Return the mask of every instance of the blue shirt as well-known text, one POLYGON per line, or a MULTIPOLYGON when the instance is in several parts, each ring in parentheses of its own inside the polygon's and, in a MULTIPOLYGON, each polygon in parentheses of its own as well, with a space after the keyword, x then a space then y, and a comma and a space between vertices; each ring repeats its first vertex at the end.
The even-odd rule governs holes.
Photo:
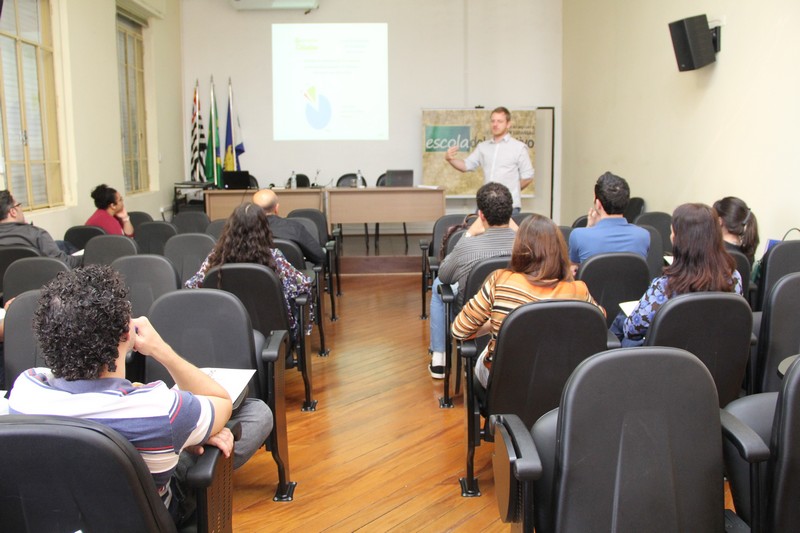
POLYGON ((571 231, 569 238, 569 253, 571 262, 579 264, 596 254, 625 252, 636 253, 647 259, 650 242, 650 236, 648 231, 638 226, 628 223, 624 217, 612 217, 599 220, 593 227, 585 228, 576 228, 571 231))

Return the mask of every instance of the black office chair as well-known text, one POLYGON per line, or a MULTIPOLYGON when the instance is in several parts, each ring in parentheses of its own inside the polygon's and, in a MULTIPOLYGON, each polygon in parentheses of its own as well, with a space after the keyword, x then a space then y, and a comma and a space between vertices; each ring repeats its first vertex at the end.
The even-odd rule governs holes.
MULTIPOLYGON (((354 173, 348 173, 339 177, 336 183, 336 188, 341 188, 368 187, 364 177, 354 173)), ((368 224, 365 223, 364 226, 366 249, 369 250, 369 239, 368 224)), ((338 227, 340 232, 339 239, 343 238, 342 226, 340 223, 338 227)))
POLYGON ((465 358, 466 382, 467 445, 466 476, 460 479, 462 496, 479 496, 480 492, 473 465, 474 452, 481 440, 493 440, 487 423, 482 429, 479 422, 481 414, 488 421, 491 415, 499 413, 517 414, 529 428, 541 415, 557 406, 565 383, 576 366, 586 358, 607 348, 607 330, 602 312, 595 306, 587 302, 564 300, 551 300, 525 304, 510 312, 501 326, 496 343, 493 361, 483 403, 477 396, 481 388, 473 374, 478 355, 474 341, 459 342, 459 355, 465 358))
POLYGON ((720 415, 714 384, 706 368, 690 352, 664 347, 621 348, 592 356, 579 365, 568 379, 558 408, 545 414, 532 424, 517 415, 498 414, 494 418, 495 444, 493 462, 496 495, 502 521, 522 523, 521 531, 540 533, 602 531, 639 532, 726 531, 723 514, 723 470, 720 415))
POLYGON ((761 277, 759 285, 759 289, 755 311, 762 311, 767 296, 769 295, 772 288, 784 275, 796 272, 800 272, 800 241, 782 241, 773 246, 767 251, 762 260, 762 264, 761 277))
POLYGON ((98 264, 110 265, 117 258, 129 255, 136 255, 138 252, 138 247, 135 241, 129 237, 118 235, 101 235, 92 238, 87 242, 84 250, 83 261, 83 265, 98 264))
POLYGON ((7 270, 10 265, 19 259, 33 257, 39 257, 41 253, 36 249, 31 247, 18 245, 9 245, 7 246, 0 246, 0 295, 2 295, 4 290, 3 279, 7 270))
POLYGON ((45 284, 54 278, 60 272, 70 271, 70 267, 63 262, 52 257, 37 257, 21 258, 12 263, 6 270, 2 282, 3 298, 7 301, 26 291, 39 289, 45 284))
POLYGON ((304 174, 295 174, 295 186, 298 188, 306 188, 310 187, 310 180, 308 176, 304 174))
POLYGON ((797 482, 798 465, 800 461, 797 444, 800 437, 800 364, 791 364, 783 380, 779 392, 774 392, 750 395, 730 403, 724 411, 728 416, 723 418, 725 464, 737 515, 748 523, 754 533, 795 531, 800 523, 800 507, 796 504, 800 496, 800 486, 797 482))
MULTIPOLYGON (((248 263, 229 263, 211 269, 207 272, 204 282, 204 287, 211 287, 232 293, 243 303, 248 313, 254 329, 267 337, 274 331, 291 330, 281 283, 276 273, 266 266, 248 263)), ((286 352, 286 364, 290 367, 296 367, 302 374, 304 383, 305 397, 302 407, 303 411, 316 411, 317 400, 313 399, 312 382, 312 362, 306 349, 304 329, 304 315, 297 314, 299 334, 296 339, 288 335, 289 348, 286 352), (292 358, 292 353, 296 354, 296 358, 292 358)), ((297 305, 307 305, 306 297, 297 298, 297 305)), ((282 366, 277 361, 276 366, 282 366)))
POLYGON ((427 311, 426 293, 431 289, 432 283, 437 274, 440 262, 440 252, 444 235, 451 226, 462 223, 467 215, 463 214, 451 214, 440 217, 434 224, 431 239, 420 239, 419 244, 422 253, 421 282, 422 310, 420 318, 425 320, 428 316, 427 311))
POLYGON ((295 268, 311 278, 312 282, 312 295, 315 311, 306 312, 306 305, 298 305, 297 313, 306 317, 311 313, 319 335, 320 345, 319 356, 326 356, 330 353, 325 344, 325 338, 323 324, 321 318, 323 313, 320 283, 319 278, 322 271, 322 265, 312 265, 309 269, 299 245, 292 241, 281 239, 273 239, 274 246, 280 250, 291 264, 295 268))
POLYGON ((580 216, 574 220, 571 226, 572 229, 578 228, 587 227, 588 221, 588 215, 583 215, 581 216, 580 216))
POLYGON ((134 238, 139 248, 140 253, 145 254, 154 254, 163 255, 165 245, 168 239, 178 233, 177 229, 172 223, 161 221, 155 221, 151 222, 145 222, 140 225, 135 234, 134 238))
POLYGON ((528 217, 532 215, 534 213, 528 212, 518 212, 520 213, 513 214, 511 218, 518 226, 528 217))
MULTIPOLYGON (((95 421, 68 417, 37 415, 11 415, 0 417, 0 442, 5 458, 0 464, 0 514, 3 518, 3 529, 7 531, 80 531, 175 532, 176 527, 157 491, 153 478, 139 453, 130 442, 114 430, 95 421)), ((216 446, 207 445, 187 474, 187 484, 194 489, 198 500, 196 531, 230 531, 232 527, 232 457, 226 458, 216 446)))
POLYGON ((569 244, 569 237, 571 233, 572 229, 572 227, 571 226, 559 225, 559 229, 561 232, 564 239, 565 243, 569 244))
POLYGON ((655 228, 661 236, 662 246, 662 255, 670 255, 672 252, 672 243, 670 238, 671 232, 672 217, 669 213, 653 211, 654 212, 645 212, 638 216, 635 221, 635 225, 649 225, 655 228))
POLYGON ((204 233, 210 222, 210 220, 207 214, 201 211, 181 211, 174 216, 171 223, 176 227, 179 234, 186 233, 204 233))
POLYGON ((741 252, 733 250, 728 250, 729 254, 733 257, 736 262, 736 268, 740 275, 742 280, 742 288, 744 297, 749 303, 750 299, 749 295, 750 289, 751 265, 747 257, 741 252))
POLYGON ((663 274, 663 270, 666 264, 664 258, 662 238, 661 234, 655 227, 644 224, 636 224, 649 232, 650 236, 650 244, 648 249, 647 262, 649 269, 651 279, 659 277, 663 274))
POLYGON ((170 260, 163 256, 152 254, 140 254, 117 258, 111 263, 111 267, 122 275, 125 283, 129 290, 128 299, 131 303, 132 309, 131 314, 135 317, 144 316, 148 314, 153 302, 162 295, 180 289, 180 282, 177 271, 170 260))
POLYGON ((148 213, 141 211, 129 211, 128 216, 130 217, 130 221, 134 229, 134 235, 141 224, 145 222, 151 222, 155 219, 148 213))
POLYGON ((177 271, 181 283, 185 283, 190 278, 197 273, 204 260, 207 258, 216 245, 216 241, 212 236, 205 233, 183 233, 171 237, 166 243, 164 249, 164 256, 171 261, 177 271))
MULTIPOLYGON (((508 268, 510 256, 504 255, 484 259, 473 265, 467 278, 463 291, 458 292, 464 295, 459 300, 449 284, 443 284, 438 287, 444 304, 445 318, 445 375, 443 385, 444 395, 440 399, 440 407, 445 408, 454 407, 449 392, 449 382, 452 366, 452 357, 453 341, 451 332, 452 316, 456 313, 455 309, 459 309, 480 290, 489 275, 497 269, 508 268)), ((461 359, 457 357, 457 367, 455 393, 458 394, 460 388, 461 366, 461 359)), ((475 340, 477 346, 478 354, 486 345, 488 338, 484 336, 475 340)))
POLYGON ((720 408, 739 397, 749 358, 752 322, 752 313, 746 300, 736 293, 708 292, 699 292, 677 296, 668 300, 658 309, 648 330, 644 345, 651 346, 668 346, 683 349, 693 354, 706 365, 716 384, 720 408))
POLYGON ((339 250, 337 242, 338 230, 334 230, 334 233, 329 233, 329 226, 325 214, 317 209, 304 208, 294 210, 289 213, 287 218, 307 219, 312 221, 316 226, 320 244, 326 252, 326 261, 324 266, 323 264, 326 283, 326 290, 328 291, 331 305, 331 321, 335 321, 339 318, 336 313, 335 296, 340 296, 341 294, 339 250), (336 291, 334 296, 334 288, 333 283, 334 275, 336 278, 336 291))
MULTIPOLYGON (((376 182, 376 187, 384 187, 389 186, 386 182, 386 173, 382 173, 379 177, 376 182)), ((379 235, 380 223, 375 223, 375 238, 374 240, 376 249, 379 245, 379 235)), ((405 241, 405 246, 406 252, 408 249, 408 238, 407 227, 405 222, 403 222, 403 233, 405 241)))
POLYGON ((30 368, 47 366, 36 339, 33 329, 33 318, 40 295, 40 290, 31 290, 18 295, 13 303, 9 306, 4 321, 5 334, 4 339, 4 361, 5 389, 10 390, 19 374, 30 368))
POLYGON ((797 318, 800 314, 800 273, 796 272, 784 276, 773 285, 764 304, 764 310, 761 318, 755 357, 751 357, 751 376, 756 377, 747 393, 774 392, 780 390, 781 380, 777 372, 778 365, 785 358, 798 352, 800 345, 800 329, 797 324, 797 318))
POLYGON ((205 231, 205 233, 213 237, 215 241, 219 240, 225 225, 228 219, 218 219, 210 222, 205 231))
MULTIPOLYGON (((290 474, 286 425, 284 389, 284 359, 288 344, 287 332, 278 330, 267 332, 267 337, 254 333, 247 311, 237 297, 227 292, 214 289, 177 290, 163 295, 152 304, 148 317, 161 336, 173 349, 198 367, 211 367, 257 369, 249 384, 249 396, 265 401, 273 413, 274 427, 268 438, 269 448, 278 468, 278 486, 274 497, 274 501, 291 501, 296 483, 289 480, 290 474)), ((146 360, 146 376, 148 381, 159 379, 171 385, 173 380, 164 367, 147 356, 146 360)))
POLYGON ((93 237, 106 234, 105 230, 96 226, 79 225, 68 228, 65 233, 63 240, 73 245, 78 250, 85 249, 87 242, 93 237))
POLYGON ((646 260, 638 254, 632 253, 605 253, 592 256, 580 265, 576 278, 585 282, 591 294, 595 299, 606 311, 606 323, 609 328, 620 310, 619 303, 640 299, 647 289, 651 280, 649 270, 646 260))
POLYGON ((645 202, 643 198, 637 197, 630 198, 627 206, 624 211, 623 215, 626 220, 631 224, 635 223, 636 218, 644 212, 645 206, 645 202))

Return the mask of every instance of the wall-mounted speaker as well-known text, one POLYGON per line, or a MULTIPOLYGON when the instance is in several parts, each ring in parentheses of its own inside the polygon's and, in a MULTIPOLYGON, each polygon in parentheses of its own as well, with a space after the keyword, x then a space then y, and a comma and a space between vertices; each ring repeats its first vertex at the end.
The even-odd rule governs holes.
POLYGON ((679 71, 686 71, 700 68, 715 61, 715 50, 714 35, 719 33, 719 28, 715 28, 716 31, 710 31, 706 15, 699 15, 670 23, 669 28, 679 71))

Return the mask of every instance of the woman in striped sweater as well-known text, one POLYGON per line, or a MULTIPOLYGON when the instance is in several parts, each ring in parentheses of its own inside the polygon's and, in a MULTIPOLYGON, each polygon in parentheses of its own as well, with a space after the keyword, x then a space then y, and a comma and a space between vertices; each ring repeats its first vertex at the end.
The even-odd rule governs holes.
POLYGON ((514 309, 526 303, 554 299, 569 299, 590 302, 605 312, 593 299, 584 282, 574 280, 571 271, 567 247, 560 230, 551 220, 541 215, 534 214, 523 221, 518 230, 512 251, 510 268, 498 270, 490 275, 479 292, 465 304, 453 323, 452 330, 454 338, 464 340, 489 333, 491 337, 486 350, 481 355, 475 369, 476 376, 485 388, 487 382, 491 361, 498 333, 504 319, 514 309))

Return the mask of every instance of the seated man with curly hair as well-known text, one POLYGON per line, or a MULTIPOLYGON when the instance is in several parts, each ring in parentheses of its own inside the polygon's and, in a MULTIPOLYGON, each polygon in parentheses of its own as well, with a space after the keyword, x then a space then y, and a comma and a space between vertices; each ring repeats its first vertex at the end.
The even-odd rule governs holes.
MULTIPOLYGON (((145 317, 132 318, 126 287, 117 273, 108 266, 93 265, 62 274, 44 287, 34 317, 34 329, 48 368, 33 368, 22 373, 15 381, 9 404, 11 413, 59 415, 90 419, 113 428, 129 440, 139 450, 153 477, 163 500, 178 525, 191 514, 192 498, 182 501, 187 491, 174 471, 184 471, 191 456, 181 451, 202 453, 202 443, 216 445, 228 457, 233 449, 233 434, 224 426, 232 414, 232 403, 225 389, 193 365, 182 358, 163 340, 145 317), (169 389, 161 380, 146 385, 133 384, 125 378, 125 357, 132 350, 153 358, 167 369, 179 388, 169 389)), ((239 409, 235 418, 242 422, 242 439, 236 444, 234 464, 239 467, 262 445, 272 426, 272 414, 261 400, 248 400, 239 409)))

